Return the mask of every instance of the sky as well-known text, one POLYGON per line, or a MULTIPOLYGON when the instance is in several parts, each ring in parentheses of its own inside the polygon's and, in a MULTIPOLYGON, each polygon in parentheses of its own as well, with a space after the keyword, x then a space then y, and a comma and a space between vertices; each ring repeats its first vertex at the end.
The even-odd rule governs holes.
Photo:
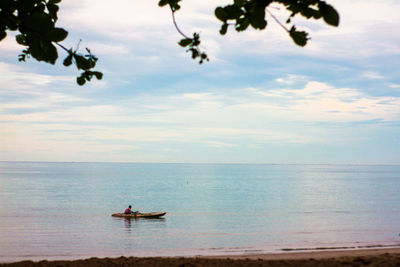
MULTIPOLYGON (((69 35, 62 45, 75 48, 81 38, 80 49, 87 47, 99 58, 97 69, 105 74, 103 79, 79 87, 75 81, 78 72, 74 68, 62 66, 63 51, 59 50, 60 60, 53 66, 30 59, 22 63, 16 59, 23 48, 16 43, 12 32, 0 44, 0 161, 147 162, 191 163, 364 164, 400 164, 400 30, 400 0, 328 0, 340 13, 340 24, 339 28, 327 26, 322 20, 306 20, 301 17, 293 19, 298 29, 307 30, 312 38, 304 49, 295 45, 284 30, 267 15, 268 25, 264 31, 249 30, 240 34, 230 29, 225 36, 218 35, 220 24, 213 14, 216 6, 227 4, 231 1, 201 0, 183 0, 176 18, 181 30, 190 36, 195 31, 201 34, 201 48, 210 56, 210 62, 200 65, 176 43, 182 38, 174 28, 169 8, 159 8, 156 1, 120 0, 114 4, 104 0, 64 0, 60 5, 58 26, 69 30, 69 35)), ((270 10, 284 23, 289 14, 281 6, 275 5, 270 10)))

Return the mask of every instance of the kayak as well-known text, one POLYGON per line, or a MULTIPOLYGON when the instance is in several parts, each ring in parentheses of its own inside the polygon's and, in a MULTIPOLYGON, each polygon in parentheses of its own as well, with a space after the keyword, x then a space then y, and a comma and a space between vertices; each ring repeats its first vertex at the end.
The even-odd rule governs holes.
POLYGON ((132 214, 118 213, 112 214, 113 217, 117 217, 132 218, 158 218, 165 215, 167 213, 165 212, 154 212, 150 213, 140 213, 132 214))

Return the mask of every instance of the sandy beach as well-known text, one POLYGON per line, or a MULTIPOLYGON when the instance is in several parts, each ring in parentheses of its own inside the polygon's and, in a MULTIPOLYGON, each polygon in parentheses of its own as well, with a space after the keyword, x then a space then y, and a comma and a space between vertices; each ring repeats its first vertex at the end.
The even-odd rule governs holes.
POLYGON ((321 266, 400 266, 400 248, 386 248, 382 249, 343 250, 328 251, 298 252, 269 254, 258 254, 226 256, 210 256, 188 257, 143 257, 95 258, 67 261, 41 261, 37 262, 29 261, 24 261, 13 263, 0 264, 1 267, 24 266, 47 266, 51 267, 56 266, 149 266, 226 266, 321 266))

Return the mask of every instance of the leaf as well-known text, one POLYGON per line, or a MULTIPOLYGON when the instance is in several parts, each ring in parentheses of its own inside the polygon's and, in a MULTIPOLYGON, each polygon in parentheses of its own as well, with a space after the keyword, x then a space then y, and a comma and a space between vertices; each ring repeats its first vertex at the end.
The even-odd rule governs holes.
POLYGON ((168 4, 168 0, 160 0, 159 3, 160 8, 161 7, 167 5, 168 4))
POLYGON ((46 37, 50 40, 54 42, 60 42, 64 40, 67 37, 68 33, 67 31, 62 28, 55 28, 49 32, 46 37))
POLYGON ((169 4, 173 11, 176 11, 181 8, 180 7, 178 3, 178 2, 182 0, 160 0, 159 3, 158 3, 160 7, 162 7, 168 4, 169 4))
POLYGON ((18 44, 26 46, 27 45, 26 42, 24 35, 20 34, 16 36, 16 40, 18 44))
POLYGON ((245 1, 246 0, 234 0, 234 4, 240 6, 244 5, 245 1))
POLYGON ((49 0, 48 4, 56 4, 61 2, 61 0, 49 0))
POLYGON ((174 10, 172 11, 176 11, 180 9, 180 5, 177 3, 182 0, 169 0, 171 8, 174 10))
POLYGON ((324 21, 328 24, 334 26, 338 26, 339 24, 339 15, 337 11, 330 5, 322 1, 319 5, 324 21))
POLYGON ((72 63, 72 53, 70 54, 64 59, 63 64, 65 66, 70 66, 72 63))
POLYGON ((181 39, 179 43, 178 43, 181 47, 185 47, 191 44, 193 40, 189 38, 183 38, 185 39, 181 39))
POLYGON ((82 75, 78 77, 77 76, 77 81, 78 85, 82 86, 83 85, 84 85, 86 81, 84 77, 82 75))
POLYGON ((93 72, 91 71, 86 70, 86 71, 82 73, 82 74, 87 81, 90 81, 93 75, 93 72))
POLYGON ((32 43, 31 43, 29 47, 32 57, 39 61, 42 61, 43 59, 43 52, 41 48, 38 40, 36 40, 32 43))
POLYGON ((225 9, 221 7, 217 7, 215 10, 215 16, 220 20, 223 22, 225 22, 227 19, 228 14, 226 13, 225 9))
POLYGON ((29 58, 30 52, 28 49, 24 49, 23 51, 22 49, 22 53, 18 55, 18 61, 25 61, 28 56, 29 58))
POLYGON ((187 50, 192 52, 192 59, 194 59, 198 57, 199 55, 199 54, 198 50, 194 48, 191 48, 187 50))
POLYGON ((59 7, 57 5, 48 3, 46 6, 49 12, 49 13, 53 19, 57 20, 57 13, 59 9, 59 7))
POLYGON ((99 80, 101 80, 103 76, 103 73, 97 71, 93 71, 92 74, 99 80))
POLYGON ((261 9, 256 9, 256 10, 250 18, 250 23, 255 29, 259 29, 261 30, 265 28, 267 24, 266 20, 265 19, 265 10, 261 9))
POLYGON ((238 20, 237 24, 235 26, 236 31, 240 32, 241 31, 245 31, 248 27, 250 23, 248 19, 247 18, 243 18, 245 19, 238 20))
POLYGON ((18 55, 18 61, 20 62, 25 61, 26 57, 26 55, 25 54, 22 54, 18 55))
POLYGON ((193 33, 193 37, 191 46, 196 46, 200 45, 200 35, 196 33, 193 33))
POLYGON ((36 31, 42 33, 46 33, 54 28, 54 24, 51 19, 51 17, 47 14, 43 12, 43 13, 36 12, 26 18, 26 22, 29 27, 34 29, 36 31))
POLYGON ((81 69, 86 70, 90 68, 90 64, 87 59, 86 60, 83 56, 76 54, 74 54, 74 58, 78 69, 81 69))
POLYGON ((221 35, 225 35, 227 31, 228 27, 228 24, 226 23, 224 23, 221 27, 220 31, 219 31, 221 35))
POLYGON ((239 6, 235 5, 229 5, 223 8, 226 13, 226 19, 238 19, 243 13, 243 11, 239 6))
POLYGON ((293 40, 297 45, 302 46, 302 47, 306 45, 309 38, 308 37, 308 33, 304 31, 297 31, 295 27, 293 25, 291 29, 289 32, 290 35, 293 40))
POLYGON ((0 42, 2 40, 7 36, 6 31, 0 31, 0 42))
POLYGON ((45 52, 44 60, 47 62, 52 63, 50 64, 55 64, 56 61, 58 57, 57 49, 56 48, 52 43, 48 43, 47 48, 45 52))

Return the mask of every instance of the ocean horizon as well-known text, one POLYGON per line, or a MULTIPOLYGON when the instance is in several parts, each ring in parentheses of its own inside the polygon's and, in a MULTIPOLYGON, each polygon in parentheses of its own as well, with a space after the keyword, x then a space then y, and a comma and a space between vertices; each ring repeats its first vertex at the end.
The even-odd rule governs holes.
POLYGON ((324 163, 326 162, 320 163, 300 163, 302 162, 294 163, 270 162, 260 163, 256 162, 178 162, 144 161, 143 162, 137 161, 67 161, 63 160, 59 161, 51 161, 45 160, 41 161, 33 160, 0 160, 0 163, 91 163, 114 164, 200 164, 227 165, 332 165, 343 166, 350 165, 359 166, 357 165, 364 166, 400 166, 400 163, 324 163))
POLYGON ((400 220, 400 164, 317 164, 181 163, 49 162, 2 162, 0 165, 0 262, 23 260, 62 259, 114 256, 180 256, 286 252, 325 249, 347 249, 400 246, 400 230, 397 224, 400 220), (122 212, 129 205, 133 205, 133 209, 143 212, 166 211, 166 216, 160 220, 112 218, 111 213, 122 212))

